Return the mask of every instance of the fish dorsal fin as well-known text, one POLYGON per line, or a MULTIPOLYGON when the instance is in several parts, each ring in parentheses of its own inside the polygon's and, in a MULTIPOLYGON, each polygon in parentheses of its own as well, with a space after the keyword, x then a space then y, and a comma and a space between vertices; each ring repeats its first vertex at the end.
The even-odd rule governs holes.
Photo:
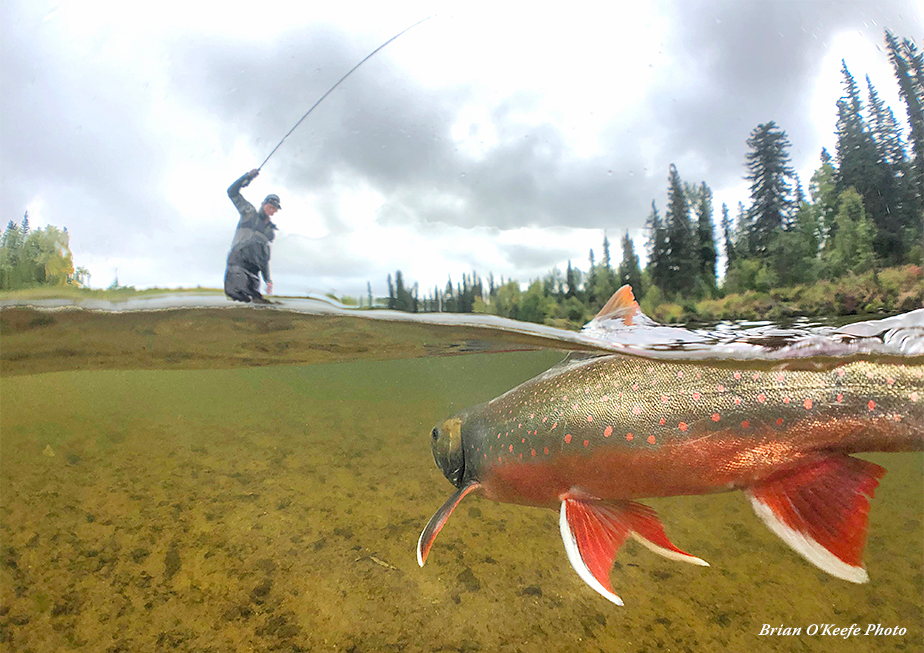
POLYGON ((618 289, 595 316, 594 321, 600 321, 613 319, 622 321, 625 326, 632 326, 634 317, 639 310, 639 306, 629 285, 624 285, 618 289))
POLYGON ((848 456, 830 456, 785 475, 769 479, 749 489, 747 493, 755 511, 768 527, 804 558, 829 574, 854 583, 868 582, 868 576, 862 562, 868 524, 869 500, 886 470, 873 463, 848 456))

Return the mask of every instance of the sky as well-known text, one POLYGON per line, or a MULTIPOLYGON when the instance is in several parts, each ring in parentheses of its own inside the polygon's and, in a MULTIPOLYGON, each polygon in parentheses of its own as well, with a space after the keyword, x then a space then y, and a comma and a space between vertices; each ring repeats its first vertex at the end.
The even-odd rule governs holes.
POLYGON ((257 206, 268 192, 282 197, 271 264, 276 294, 332 293, 341 295, 387 294, 386 277, 400 268, 407 284, 419 283, 421 295, 473 271, 525 282, 571 263, 586 271, 591 247, 599 262, 606 233, 614 265, 621 259, 619 242, 627 229, 644 261, 644 223, 654 199, 663 215, 670 163, 688 183, 706 182, 715 195, 716 223, 722 203, 747 202, 746 140, 755 126, 773 120, 790 137, 792 162, 806 187, 824 146, 832 153, 842 58, 865 92, 865 74, 899 119, 907 119, 883 44, 883 30, 919 40, 924 31, 924 3, 909 0, 577 2, 570 7, 538 10, 536 3, 338 2, 125 2, 6 0, 0 7, 0 204, 2 225, 29 212, 31 227, 67 227, 75 264, 90 270, 90 286, 181 287, 220 287, 238 215, 225 190, 238 176, 259 165, 305 112, 357 62, 401 30, 431 16, 373 56, 326 98, 280 147, 243 195, 257 206))

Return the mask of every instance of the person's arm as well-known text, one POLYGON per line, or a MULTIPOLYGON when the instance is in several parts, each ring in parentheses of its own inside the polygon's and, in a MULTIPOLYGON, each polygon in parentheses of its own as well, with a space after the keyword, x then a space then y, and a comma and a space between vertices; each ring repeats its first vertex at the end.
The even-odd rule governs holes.
POLYGON ((229 197, 238 209, 242 210, 241 202, 248 202, 240 195, 240 190, 248 185, 259 173, 259 169, 253 169, 238 179, 228 188, 227 193, 229 197))
POLYGON ((270 252, 268 244, 263 244, 259 264, 261 273, 266 284, 268 294, 272 294, 272 290, 273 286, 270 274, 269 264, 270 252))

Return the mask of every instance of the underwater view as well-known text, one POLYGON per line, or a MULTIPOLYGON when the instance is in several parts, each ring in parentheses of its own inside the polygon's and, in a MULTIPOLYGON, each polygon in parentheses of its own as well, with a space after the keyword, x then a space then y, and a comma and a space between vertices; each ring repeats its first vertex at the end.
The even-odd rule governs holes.
POLYGON ((170 311, 65 311, 6 306, 0 314, 2 390, 0 421, 0 538, 2 542, 1 642, 9 651, 491 651, 920 650, 924 607, 924 459, 920 452, 860 454, 887 469, 870 503, 865 585, 845 582, 811 566, 765 527, 741 492, 649 499, 675 545, 709 561, 710 567, 679 564, 630 541, 618 554, 610 579, 626 605, 615 607, 587 586, 567 563, 555 511, 469 498, 458 508, 420 568, 414 553, 423 526, 454 489, 434 463, 429 436, 432 425, 465 408, 492 399, 558 363, 565 355, 539 339, 495 329, 244 308, 182 308, 170 311), (768 634, 768 628, 801 628, 801 635, 768 634), (855 624, 860 632, 847 636, 837 631, 855 624))

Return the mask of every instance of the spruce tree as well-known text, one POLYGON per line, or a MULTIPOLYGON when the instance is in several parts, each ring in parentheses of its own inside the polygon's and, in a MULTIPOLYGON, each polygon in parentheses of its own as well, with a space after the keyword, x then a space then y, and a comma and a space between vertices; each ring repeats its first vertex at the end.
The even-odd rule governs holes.
POLYGON ((713 215, 712 190, 702 181, 698 195, 698 200, 695 210, 697 217, 697 239, 699 250, 699 269, 701 278, 710 290, 715 289, 716 285, 716 272, 717 250, 715 241, 713 215))
POLYGON ((666 253, 666 235, 664 225, 657 209, 654 199, 651 204, 651 210, 646 220, 646 230, 648 235, 647 244, 649 255, 647 270, 652 283, 663 290, 666 277, 667 268, 666 253))
POLYGON ((730 217, 727 204, 723 202, 722 207, 721 227, 722 229, 725 248, 726 264, 726 270, 731 267, 736 257, 735 248, 735 235, 734 226, 730 217))
POLYGON ((622 240, 622 260, 618 269, 618 285, 630 285, 636 297, 641 297, 645 294, 642 286, 641 271, 638 257, 634 250, 634 245, 627 229, 622 240))
POLYGON ((750 183, 751 204, 747 237, 749 250, 752 255, 762 257, 766 255, 770 244, 776 233, 787 225, 793 213, 790 179, 794 176, 788 151, 790 143, 784 131, 779 128, 772 120, 755 128, 746 143, 751 150, 746 156, 747 178, 750 183))
POLYGON ((696 233, 691 222, 689 206, 681 179, 675 165, 671 163, 669 173, 668 204, 665 221, 665 231, 667 243, 666 259, 667 269, 663 290, 668 294, 678 293, 685 296, 692 296, 699 283, 698 245, 696 241, 696 233))

